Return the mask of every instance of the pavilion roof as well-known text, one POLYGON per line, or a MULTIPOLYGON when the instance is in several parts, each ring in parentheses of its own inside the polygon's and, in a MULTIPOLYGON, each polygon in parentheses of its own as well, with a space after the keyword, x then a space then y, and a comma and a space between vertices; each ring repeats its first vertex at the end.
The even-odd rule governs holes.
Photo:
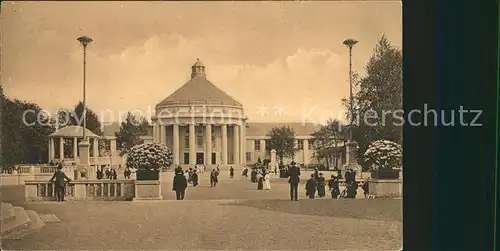
MULTIPOLYGON (((83 128, 84 127, 71 125, 72 126, 66 126, 49 135, 49 137, 65 137, 72 138, 76 137, 79 138, 83 138, 83 128)), ((88 129, 86 129, 86 136, 90 138, 99 138, 100 136, 94 133, 88 129)))

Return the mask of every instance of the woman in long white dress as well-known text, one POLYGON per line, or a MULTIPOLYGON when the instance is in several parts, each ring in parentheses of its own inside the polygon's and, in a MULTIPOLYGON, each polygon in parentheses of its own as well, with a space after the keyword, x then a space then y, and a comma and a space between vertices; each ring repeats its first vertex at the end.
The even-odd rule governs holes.
POLYGON ((271 189, 270 180, 270 174, 266 172, 264 175, 264 188, 265 190, 269 190, 271 189))

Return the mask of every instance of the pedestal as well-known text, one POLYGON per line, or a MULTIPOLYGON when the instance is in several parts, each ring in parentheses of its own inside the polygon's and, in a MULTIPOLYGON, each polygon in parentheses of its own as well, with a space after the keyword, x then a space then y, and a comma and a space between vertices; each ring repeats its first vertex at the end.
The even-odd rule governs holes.
POLYGON ((150 200, 162 200, 161 184, 161 180, 136 180, 135 182, 134 180, 135 191, 135 195, 133 201, 150 200))
POLYGON ((276 162, 276 150, 274 149, 272 149, 270 153, 271 157, 270 155, 271 160, 270 158, 271 162, 270 163, 272 168, 276 167, 277 163, 276 162))
POLYGON ((375 197, 390 198, 394 198, 394 197, 398 198, 402 197, 402 180, 400 179, 370 179, 368 180, 369 190, 369 194, 375 196, 375 197))
POLYGON ((348 169, 352 169, 356 174, 356 178, 357 180, 361 178, 361 176, 362 172, 361 167, 357 162, 358 149, 358 145, 356 141, 349 140, 346 144, 346 163, 343 167, 342 172, 342 177, 345 177, 345 173, 348 169))
POLYGON ((88 172, 90 161, 90 146, 89 142, 85 141, 83 141, 78 144, 79 148, 80 157, 79 158, 79 164, 77 170, 77 176, 76 174, 77 179, 88 179, 89 172, 88 172))

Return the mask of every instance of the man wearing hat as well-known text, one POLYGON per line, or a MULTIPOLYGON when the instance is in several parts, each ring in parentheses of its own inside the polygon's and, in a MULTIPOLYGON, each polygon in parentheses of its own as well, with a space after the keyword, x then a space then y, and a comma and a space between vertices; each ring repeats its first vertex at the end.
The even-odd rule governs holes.
POLYGON ((62 170, 62 164, 59 164, 56 171, 50 181, 51 182, 55 181, 54 185, 56 196, 57 201, 64 201, 65 189, 65 181, 66 179, 69 183, 71 181, 62 170))
POLYGON ((288 172, 290 188, 290 199, 293 201, 297 201, 298 199, 298 185, 300 181, 300 174, 301 176, 300 170, 296 165, 296 164, 293 160, 290 164, 290 166, 288 172))

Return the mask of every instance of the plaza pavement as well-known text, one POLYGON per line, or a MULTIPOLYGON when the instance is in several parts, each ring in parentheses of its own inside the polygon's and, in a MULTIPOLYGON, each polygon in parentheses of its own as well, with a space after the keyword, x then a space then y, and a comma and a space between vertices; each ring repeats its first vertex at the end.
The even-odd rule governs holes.
POLYGON ((271 191, 256 190, 256 184, 237 175, 231 181, 228 174, 222 173, 218 188, 209 188, 208 173, 199 175, 201 186, 196 188, 189 186, 185 201, 175 201, 171 181, 172 173, 165 173, 163 186, 164 200, 155 202, 64 202, 24 203, 23 207, 42 213, 56 214, 62 222, 48 224, 40 231, 21 240, 5 240, 2 248, 6 250, 144 250, 232 250, 239 249, 256 250, 400 250, 402 245, 402 200, 398 199, 343 199, 339 200, 325 199, 305 200, 303 184, 299 188, 300 197, 298 202, 290 202, 287 179, 272 178, 271 191))

